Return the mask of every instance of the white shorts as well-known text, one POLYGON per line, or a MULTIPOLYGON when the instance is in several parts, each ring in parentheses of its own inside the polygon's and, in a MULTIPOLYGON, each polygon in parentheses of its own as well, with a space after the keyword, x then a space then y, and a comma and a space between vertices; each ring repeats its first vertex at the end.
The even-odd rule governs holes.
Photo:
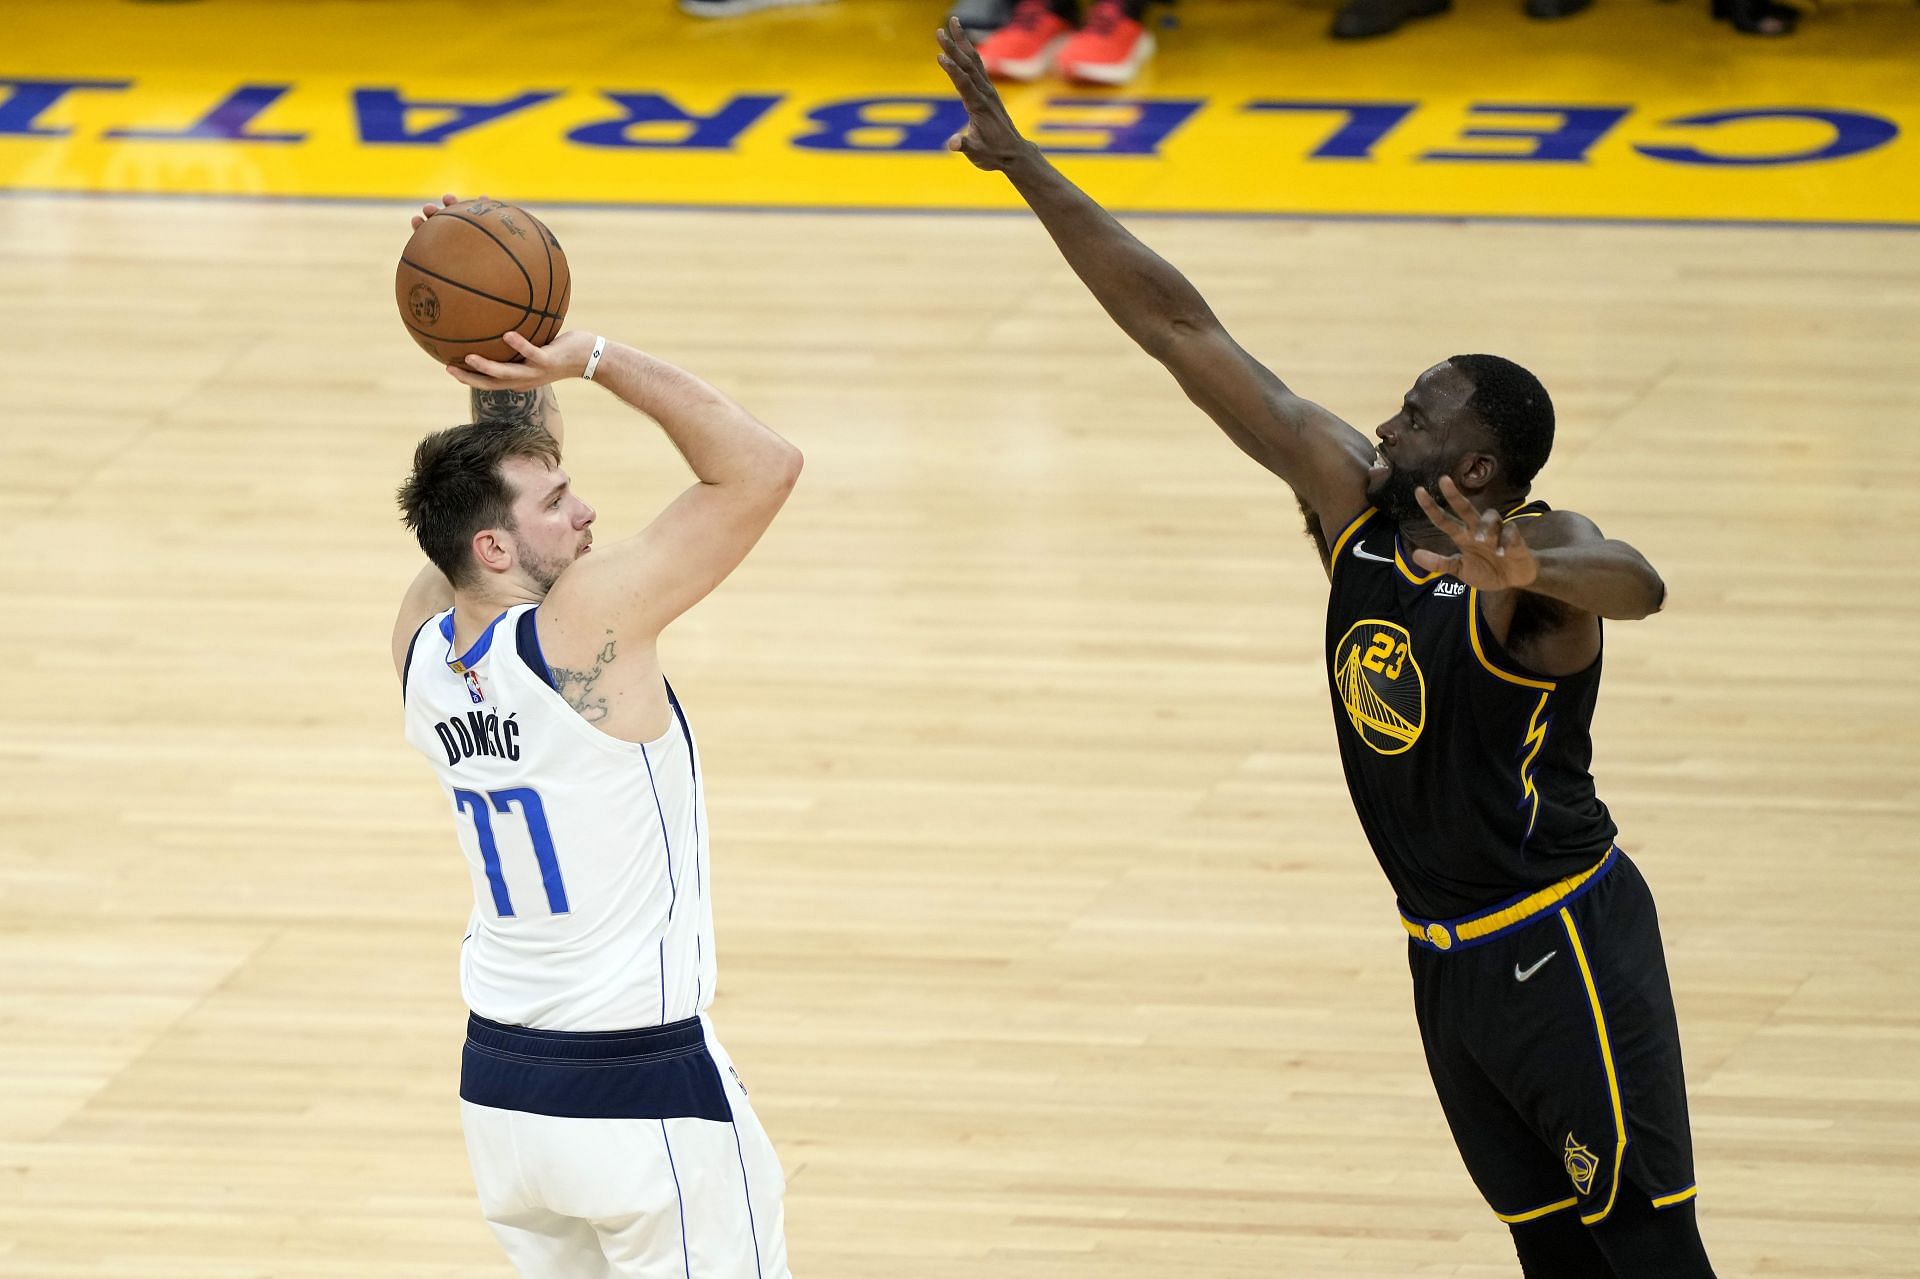
POLYGON ((539 1279, 790 1279, 784 1239, 782 1170, 734 1069, 703 1018, 637 1031, 572 1034, 508 1027, 476 1017, 470 1022, 462 1075, 462 1122, 483 1213, 522 1277, 539 1279))

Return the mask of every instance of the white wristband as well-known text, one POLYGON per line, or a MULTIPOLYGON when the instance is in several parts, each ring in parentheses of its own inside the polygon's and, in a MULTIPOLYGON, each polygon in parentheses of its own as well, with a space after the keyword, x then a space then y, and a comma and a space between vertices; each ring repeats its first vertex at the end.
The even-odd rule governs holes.
POLYGON ((585 380, 592 381, 605 350, 606 340, 603 336, 595 336, 593 349, 585 366, 582 376, 585 380))

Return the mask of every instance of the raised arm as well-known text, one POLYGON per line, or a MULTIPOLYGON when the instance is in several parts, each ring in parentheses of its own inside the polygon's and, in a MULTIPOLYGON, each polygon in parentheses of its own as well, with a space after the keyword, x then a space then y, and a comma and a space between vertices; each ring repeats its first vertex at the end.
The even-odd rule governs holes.
MULTIPOLYGON (((554 391, 548 386, 525 390, 490 390, 474 388, 469 391, 470 420, 474 422, 528 419, 544 427, 560 445, 564 443, 564 424, 554 391)), ((439 569, 430 563, 424 566, 404 593, 392 635, 392 652, 397 672, 404 681, 406 656, 421 625, 430 617, 453 605, 453 588, 439 569)), ((457 196, 445 195, 440 205, 427 204, 412 220, 414 228, 446 206, 457 202, 457 196)))
POLYGON ((948 144, 980 168, 1004 173, 1050 234, 1069 265, 1126 334, 1169 369, 1189 398, 1212 418, 1239 448, 1289 484, 1326 530, 1336 532, 1366 507, 1367 471, 1375 452, 1361 434, 1326 409, 1297 395, 1233 340, 1198 292, 1176 269, 1155 254, 1066 178, 1013 125, 976 52, 955 20, 939 33, 940 59, 969 113, 970 124, 948 144))
MULTIPOLYGON (((594 551, 568 568, 554 585, 542 614, 543 630, 599 634, 608 627, 621 637, 651 641, 672 620, 714 589, 746 556, 786 500, 802 467, 801 453, 724 394, 692 374, 629 346, 605 341, 593 380, 655 420, 685 459, 697 480, 636 536, 594 551)), ((583 376, 596 341, 591 334, 564 333, 543 349, 508 336, 522 360, 504 365, 469 356, 469 368, 451 370, 470 387, 490 393, 542 390, 554 379, 583 376)))
POLYGON ((525 419, 545 428, 558 444, 564 447, 564 423, 553 387, 545 386, 530 390, 488 390, 476 388, 470 390, 470 409, 472 422, 506 421, 525 419))

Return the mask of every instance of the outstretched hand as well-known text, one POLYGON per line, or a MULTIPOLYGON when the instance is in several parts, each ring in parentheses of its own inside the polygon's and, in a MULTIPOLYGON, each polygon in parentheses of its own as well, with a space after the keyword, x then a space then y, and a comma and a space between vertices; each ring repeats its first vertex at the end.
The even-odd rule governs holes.
POLYGON ((1003 170, 1016 161, 1031 144, 1017 131, 975 48, 957 18, 950 18, 946 27, 935 34, 942 50, 937 59, 957 90, 970 118, 967 126, 948 140, 947 150, 960 152, 977 167, 989 171, 1003 170))
POLYGON ((562 332, 544 347, 537 347, 516 331, 508 331, 502 338, 520 357, 519 362, 507 363, 488 360, 476 354, 466 355, 464 364, 448 364, 447 370, 456 380, 471 388, 493 391, 528 391, 562 380, 582 375, 595 342, 594 336, 584 331, 562 332))
POLYGON ((1419 547, 1412 552, 1414 562, 1425 571, 1450 574, 1474 589, 1492 592, 1526 587, 1536 581, 1539 564, 1515 525, 1505 522, 1497 509, 1477 510, 1448 476, 1440 478, 1439 489, 1447 505, 1443 508, 1423 485, 1415 490, 1416 501, 1429 520, 1455 544, 1459 553, 1447 556, 1419 547))

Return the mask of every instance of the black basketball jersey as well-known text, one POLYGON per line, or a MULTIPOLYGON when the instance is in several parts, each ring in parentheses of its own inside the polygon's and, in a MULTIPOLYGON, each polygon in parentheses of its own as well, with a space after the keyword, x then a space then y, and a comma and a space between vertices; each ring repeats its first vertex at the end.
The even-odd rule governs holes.
MULTIPOLYGON (((1414 565, 1392 519, 1372 508, 1344 530, 1331 548, 1326 654, 1336 728, 1348 788, 1363 828, 1405 912, 1442 919, 1465 915, 1553 883, 1603 859, 1618 832, 1591 780, 1590 725, 1601 675, 1600 659, 1578 674, 1551 679, 1530 671, 1506 654, 1481 617, 1478 592, 1451 576, 1423 572, 1414 565)), ((1549 508, 1535 501, 1508 512, 1508 519, 1536 518, 1549 508)))

